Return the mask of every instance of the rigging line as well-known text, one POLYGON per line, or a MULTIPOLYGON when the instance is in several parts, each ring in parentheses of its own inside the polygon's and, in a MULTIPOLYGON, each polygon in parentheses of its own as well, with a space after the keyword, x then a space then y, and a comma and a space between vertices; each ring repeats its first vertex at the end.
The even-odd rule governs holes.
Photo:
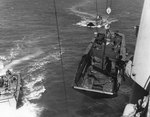
POLYGON ((59 51, 61 60, 61 64, 62 76, 64 88, 65 96, 65 102, 67 107, 65 108, 68 113, 68 101, 66 87, 65 79, 64 74, 64 69, 63 65, 64 67, 63 63, 63 59, 62 52, 61 43, 60 36, 59 27, 58 18, 56 6, 56 1, 54 0, 53 1, 55 13, 56 26, 57 30, 58 41, 59 47, 59 51))
POLYGON ((108 0, 106 0, 106 10, 108 6, 108 0))
POLYGON ((106 3, 106 10, 109 6, 111 9, 112 4, 112 0, 107 0, 106 3))
POLYGON ((98 26, 97 28, 98 22, 98 11, 97 0, 96 1, 96 32, 98 32, 98 26))
POLYGON ((96 16, 97 14, 96 19, 98 15, 98 11, 97 0, 96 1, 96 16))
POLYGON ((110 0, 110 7, 112 7, 112 0, 110 0))

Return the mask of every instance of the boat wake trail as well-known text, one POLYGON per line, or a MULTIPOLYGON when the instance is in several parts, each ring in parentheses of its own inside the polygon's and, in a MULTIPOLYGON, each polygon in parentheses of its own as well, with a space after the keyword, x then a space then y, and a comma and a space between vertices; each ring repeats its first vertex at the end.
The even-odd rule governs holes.
POLYGON ((29 60, 38 56, 43 53, 41 52, 43 51, 38 51, 34 54, 28 55, 16 60, 12 60, 9 64, 5 65, 4 70, 5 73, 8 69, 12 69, 14 66, 19 64, 25 61, 29 60))
POLYGON ((108 24, 112 24, 110 23, 115 22, 119 20, 115 18, 109 18, 106 14, 101 16, 104 23, 102 24, 100 24, 96 25, 96 18, 97 16, 95 12, 95 14, 86 12, 84 11, 80 11, 81 6, 82 7, 86 7, 86 5, 90 3, 91 2, 93 2, 89 0, 85 0, 81 3, 76 5, 71 7, 72 8, 69 8, 70 11, 81 18, 81 21, 77 22, 78 23, 74 24, 82 27, 87 27, 89 23, 91 23, 95 26, 92 26, 92 28, 96 28, 96 27, 100 28, 105 25, 108 24))
POLYGON ((4 111, 1 111, 1 117, 40 117, 40 114, 43 109, 44 108, 42 108, 36 104, 31 103, 28 101, 23 105, 25 106, 23 106, 16 110, 16 109, 8 107, 2 106, 0 106, 0 109, 4 111))
POLYGON ((40 99, 42 95, 45 91, 44 83, 43 83, 46 78, 46 74, 47 70, 46 69, 46 65, 52 63, 56 62, 60 60, 60 55, 58 50, 57 52, 57 45, 53 47, 55 51, 46 53, 41 50, 43 49, 37 48, 28 48, 30 49, 25 48, 26 45, 24 46, 23 47, 21 43, 21 47, 17 42, 15 48, 10 49, 10 51, 8 55, 0 55, 0 58, 3 63, 4 63, 4 67, 1 71, 1 75, 5 73, 8 69, 12 69, 10 70, 21 73, 21 77, 23 80, 23 89, 22 87, 23 96, 21 97, 22 103, 19 109, 15 110, 9 107, 3 107, 5 106, 0 107, 1 110, 1 108, 5 110, 7 110, 1 113, 2 117, 39 117, 41 113, 44 108, 45 107, 35 102, 40 99), (32 100, 35 100, 34 103, 33 104, 32 100))
POLYGON ((85 12, 79 10, 80 7, 87 6, 85 5, 91 2, 90 0, 86 1, 88 0, 84 0, 82 3, 75 5, 68 9, 70 10, 70 11, 81 18, 81 21, 75 24, 77 25, 85 27, 87 26, 88 22, 95 22, 94 19, 96 18, 96 14, 93 14, 85 12))
POLYGON ((83 19, 79 22, 76 23, 76 25, 83 27, 87 27, 96 28, 100 28, 106 25, 106 24, 110 24, 114 22, 117 22, 119 20, 114 18, 101 17, 103 18, 102 21, 104 23, 100 24, 96 24, 96 20, 87 19, 83 19), (93 25, 94 26, 88 26, 91 22, 93 25))
POLYGON ((80 7, 84 7, 85 6, 89 3, 93 1, 87 0, 85 0, 79 4, 75 5, 68 9, 71 11, 71 12, 84 19, 89 18, 94 18, 97 16, 95 14, 84 12, 79 10, 80 7))

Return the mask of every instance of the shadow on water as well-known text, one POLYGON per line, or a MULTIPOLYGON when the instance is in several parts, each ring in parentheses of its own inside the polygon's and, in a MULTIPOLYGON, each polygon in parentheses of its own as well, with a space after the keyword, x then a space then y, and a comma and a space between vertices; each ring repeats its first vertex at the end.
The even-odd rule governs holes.
MULTIPOLYGON (((103 95, 92 94, 92 95, 84 91, 78 91, 81 95, 82 99, 82 103, 78 104, 78 108, 75 108, 75 117, 77 116, 82 117, 119 117, 121 116, 125 106, 129 101, 130 95, 132 91, 131 85, 133 84, 131 83, 129 83, 129 79, 126 79, 121 85, 117 95, 113 96, 109 96, 103 95)), ((74 99, 77 101, 78 103, 78 99, 74 99)))
MULTIPOLYGON (((127 103, 128 97, 126 96, 120 95, 119 97, 111 98, 108 99, 104 98, 99 99, 95 100, 93 98, 91 103, 92 103, 91 105, 88 98, 87 101, 89 102, 86 102, 86 105, 82 105, 82 108, 81 108, 77 110, 76 109, 76 114, 82 117, 120 117, 122 115, 123 109, 125 105, 126 101, 127 103)), ((86 101, 85 98, 84 101, 86 101)))

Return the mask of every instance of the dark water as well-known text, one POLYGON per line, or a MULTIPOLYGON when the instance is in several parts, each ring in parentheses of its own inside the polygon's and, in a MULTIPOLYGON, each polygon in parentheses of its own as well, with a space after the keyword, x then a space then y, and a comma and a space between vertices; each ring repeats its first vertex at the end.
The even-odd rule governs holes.
MULTIPOLYGON (((119 117, 121 114, 125 105, 128 101, 131 88, 126 85, 122 85, 118 97, 110 99, 97 99, 95 100, 75 91, 71 88, 75 75, 76 70, 81 57, 87 45, 92 38, 93 37, 94 29, 90 29, 74 25, 81 20, 86 17, 91 17, 96 14, 95 9, 95 2, 88 0, 56 0, 58 14, 58 18, 60 31, 60 36, 62 45, 65 82, 66 88, 67 102, 65 97, 64 86, 62 76, 59 52, 56 28, 55 18, 54 11, 53 0, 0 0, 0 56, 2 60, 7 61, 12 60, 10 68, 21 73, 24 80, 24 103, 25 105, 28 101, 29 105, 36 104, 35 108, 37 115, 35 116, 46 117, 119 117)), ((139 24, 143 0, 116 0, 112 2, 112 14, 109 16, 111 17, 119 19, 119 21, 111 25, 113 30, 118 30, 126 35, 127 47, 130 53, 133 53, 136 39, 135 38, 133 27, 134 26, 139 24)), ((99 14, 105 15, 106 0, 98 0, 98 9, 99 14)))

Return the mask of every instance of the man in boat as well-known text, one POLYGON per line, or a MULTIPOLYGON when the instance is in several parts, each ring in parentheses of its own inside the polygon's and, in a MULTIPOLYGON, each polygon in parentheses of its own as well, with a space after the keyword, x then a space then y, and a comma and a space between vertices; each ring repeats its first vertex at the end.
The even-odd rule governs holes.
POLYGON ((6 76, 10 77, 12 74, 10 70, 7 70, 6 72, 6 76))
POLYGON ((106 57, 105 66, 106 66, 105 71, 106 69, 106 74, 109 75, 110 75, 112 66, 112 63, 110 59, 108 58, 110 57, 106 57))
POLYGON ((112 39, 114 47, 114 50, 120 47, 121 46, 122 36, 119 35, 119 31, 116 31, 114 34, 112 39))
POLYGON ((135 33, 136 37, 137 37, 139 30, 139 26, 135 26, 134 29, 135 29, 135 33))
POLYGON ((97 18, 97 25, 102 25, 103 21, 103 17, 100 15, 98 15, 97 18))
POLYGON ((105 35, 101 33, 97 33, 96 40, 95 40, 97 44, 101 44, 100 45, 104 42, 105 38, 105 35))
POLYGON ((121 74, 124 81, 125 81, 124 76, 124 71, 125 63, 122 59, 122 58, 121 54, 116 61, 115 69, 116 73, 116 77, 117 76, 119 72, 121 74))
POLYGON ((133 55, 127 62, 125 68, 125 73, 129 78, 131 74, 132 65, 133 59, 133 55))
POLYGON ((0 78, 0 87, 3 87, 4 85, 4 80, 2 75, 0 78))

